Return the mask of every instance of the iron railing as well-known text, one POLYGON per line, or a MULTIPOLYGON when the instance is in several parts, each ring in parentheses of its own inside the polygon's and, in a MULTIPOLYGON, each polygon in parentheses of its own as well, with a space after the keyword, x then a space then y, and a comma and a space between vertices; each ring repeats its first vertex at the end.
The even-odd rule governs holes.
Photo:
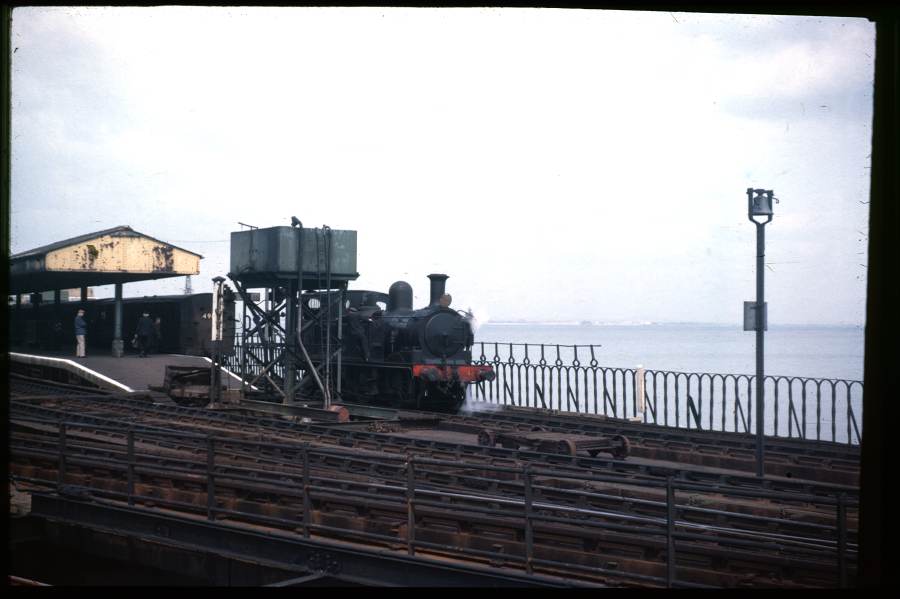
MULTIPOLYGON (((531 344, 488 342, 476 342, 472 349, 473 363, 492 366, 497 374, 495 380, 471 386, 470 400, 630 419, 654 425, 749 434, 755 432, 755 375, 703 373, 603 366, 597 361, 598 345, 531 344)), ((858 380, 766 375, 765 432, 772 436, 858 445, 861 440, 863 382, 858 380)), ((266 354, 262 344, 236 343, 234 354, 225 358, 226 367, 249 380, 255 380, 274 357, 266 354)), ((277 361, 266 374, 282 381, 284 365, 277 361)))
MULTIPOLYGON (((496 379, 472 387, 470 400, 599 415, 635 420, 650 424, 692 429, 746 433, 754 432, 755 399, 755 375, 740 374, 695 373, 601 366, 596 359, 598 345, 520 344, 478 341, 472 351, 474 363, 493 366, 496 379)), ((858 445, 861 440, 863 382, 852 380, 766 375, 765 431, 767 435, 858 445)))
POLYGON ((244 374, 245 380, 250 381, 258 377, 264 378, 266 374, 281 382, 284 378, 284 361, 275 359, 284 351, 284 344, 266 344, 250 341, 244 342, 236 336, 234 349, 234 353, 224 358, 223 362, 228 369, 239 375, 244 374), (267 372, 265 367, 272 363, 267 372))

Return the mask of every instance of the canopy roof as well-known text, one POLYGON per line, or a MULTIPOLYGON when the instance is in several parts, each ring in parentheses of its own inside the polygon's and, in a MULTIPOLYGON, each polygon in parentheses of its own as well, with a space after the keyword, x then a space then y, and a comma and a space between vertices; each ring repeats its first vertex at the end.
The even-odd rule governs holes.
POLYGON ((53 243, 10 256, 9 293, 14 294, 149 280, 199 274, 199 261, 202 256, 136 231, 127 225, 86 234, 53 243))

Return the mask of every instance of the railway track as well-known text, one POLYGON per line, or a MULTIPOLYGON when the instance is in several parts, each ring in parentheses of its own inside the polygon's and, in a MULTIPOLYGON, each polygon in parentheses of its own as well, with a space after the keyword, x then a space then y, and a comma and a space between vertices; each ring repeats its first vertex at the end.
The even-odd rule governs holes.
POLYGON ((113 393, 100 389, 78 385, 74 385, 57 382, 53 382, 16 373, 8 373, 8 391, 11 399, 26 397, 46 396, 91 395, 107 396, 113 393))
MULTIPOLYGON (((625 420, 582 414, 548 413, 530 408, 513 408, 503 406, 496 410, 491 409, 468 415, 440 415, 440 429, 477 433, 482 430, 499 431, 549 431, 573 435, 622 436, 629 440, 628 456, 673 462, 678 464, 724 468, 737 471, 756 472, 755 436, 692 430, 629 422, 625 420)), ((766 438, 766 475, 856 486, 859 480, 859 447, 835 443, 774 438, 766 438)), ((412 419, 434 417, 430 412, 398 411, 398 417, 412 419)))
POLYGON ((511 568, 522 568, 604 584, 655 585, 667 578, 668 485, 676 485, 677 579, 682 584, 809 586, 834 585, 841 554, 844 572, 855 570, 856 498, 852 489, 801 481, 712 476, 686 470, 632 466, 626 462, 425 441, 347 429, 152 404, 148 399, 124 399, 109 395, 75 394, 11 401, 11 469, 21 481, 81 490, 106 501, 133 501, 140 505, 162 505, 192 513, 209 509, 209 441, 214 442, 215 520, 228 523, 251 522, 334 538, 361 540, 400 550, 410 544, 419 552, 459 556, 511 568), (414 482, 416 505, 413 528, 409 528, 409 457, 415 462, 414 482), (65 421, 65 464, 60 475, 60 423, 65 421), (836 498, 844 502, 845 529, 835 523, 836 498), (528 505, 535 517, 529 526, 521 521, 528 505), (127 465, 129 429, 134 464, 127 465), (531 551, 524 537, 531 534, 531 551))
MULTIPOLYGON (((480 427, 525 431, 532 427, 583 434, 629 434, 630 429, 618 421, 581 422, 570 416, 523 414, 517 409, 483 418, 402 412, 398 423, 363 422, 326 426, 241 409, 224 412, 154 404, 152 395, 120 395, 31 380, 15 380, 11 386, 10 470, 20 482, 101 501, 204 514, 225 525, 260 525, 307 535, 369 543, 396 550, 464 559, 601 584, 651 586, 672 583, 692 585, 833 586, 855 573, 859 494, 854 486, 784 478, 758 478, 683 466, 551 454, 408 437, 405 424, 472 433, 480 427), (668 556, 670 538, 678 538, 671 565, 668 556), (411 501, 409 472, 414 469, 413 488, 411 501), (215 494, 210 504, 210 480, 214 480, 215 494), (66 458, 60 461, 61 436, 66 458)), ((687 437, 707 444, 715 437, 699 431, 687 437)), ((644 438, 631 432, 632 448, 642 448, 644 438)), ((793 450, 787 442, 787 453, 812 456, 793 450)))
MULTIPOLYGON (((476 435, 485 430, 502 431, 526 431, 541 430, 570 435, 619 436, 629 439, 629 456, 678 464, 725 469, 741 472, 755 472, 755 436, 690 430, 647 425, 599 416, 553 412, 507 406, 492 406, 473 415, 437 415, 430 412, 382 410, 386 415, 400 419, 402 423, 386 424, 366 422, 346 423, 343 429, 363 432, 403 432, 404 428, 421 428, 424 423, 439 431, 454 431, 476 435)), ((859 448, 835 443, 773 438, 766 439, 766 475, 859 487, 859 448)), ((98 393, 69 385, 53 384, 17 376, 11 384, 13 397, 47 395, 113 396, 109 393, 98 393)), ((242 418, 253 418, 253 411, 237 411, 242 418)))
MULTIPOLYGON (((415 460, 415 545, 420 551, 482 559, 501 567, 523 567, 525 525, 522 516, 528 501, 533 512, 531 570, 607 584, 656 584, 666 571, 665 509, 660 501, 636 501, 656 510, 653 516, 634 511, 635 498, 621 499, 616 509, 593 500, 610 498, 586 491, 554 488, 560 479, 557 472, 532 469, 530 485, 507 481, 487 489, 491 477, 481 469, 462 468, 456 462, 415 460), (455 482, 430 480, 428 473, 454 471, 455 482), (466 477, 479 484, 463 486, 459 482, 466 477)), ((241 441, 218 438, 212 471, 216 487, 213 510, 218 521, 253 523, 333 538, 358 539, 400 550, 409 539, 410 464, 405 457, 384 456, 374 465, 356 452, 241 441), (264 449, 270 454, 263 468, 255 457, 264 449), (350 474, 341 466, 357 464, 350 474)), ((15 420, 11 443, 11 469, 20 481, 55 486, 62 492, 85 498, 119 501, 198 513, 210 510, 209 454, 195 445, 210 442, 205 436, 143 430, 134 433, 130 450, 101 437, 98 426, 66 426, 65 461, 59 461, 60 430, 57 423, 15 420)), ((679 492, 675 526, 680 530, 675 565, 681 583, 731 586, 748 583, 787 586, 828 585, 834 581, 835 546, 821 524, 809 526, 804 533, 741 528, 744 515, 716 524, 695 522, 691 516, 700 511, 690 503, 698 495, 679 492)), ((572 482, 587 482, 589 478, 562 477, 572 482)), ((768 525, 779 524, 778 519, 769 518, 768 525)))
MULTIPOLYGON (((840 493, 855 494, 856 488, 850 485, 832 485, 797 479, 767 477, 763 479, 722 470, 695 468, 664 462, 652 463, 594 457, 545 454, 540 452, 478 446, 473 438, 470 444, 423 438, 414 438, 400 434, 370 432, 343 425, 324 425, 291 421, 267 415, 246 414, 154 404, 151 397, 131 396, 127 398, 110 395, 83 395, 77 396, 32 398, 15 400, 11 405, 12 412, 48 419, 65 419, 70 422, 92 422, 99 425, 149 423, 174 430, 228 434, 277 441, 302 441, 329 446, 351 447, 396 454, 408 453, 433 458, 502 466, 512 466, 523 463, 549 464, 560 472, 606 472, 620 479, 631 478, 636 480, 673 478, 683 482, 717 486, 733 491, 744 488, 752 491, 765 489, 780 493, 836 496, 840 493)), ((369 423, 376 429, 381 423, 369 423)))
MULTIPOLYGON (((798 534, 807 534, 815 528, 818 533, 830 528, 834 516, 805 508, 796 496, 789 502, 730 498, 727 502, 716 492, 697 485, 685 489, 694 491, 688 498, 691 505, 698 506, 686 509, 690 519, 699 523, 724 523, 728 518, 742 521, 742 526, 766 531, 776 525, 789 531, 796 527, 798 534)), ((536 497, 545 497, 564 502, 585 503, 585 493, 592 493, 592 506, 599 509, 619 509, 623 505, 636 514, 661 516, 660 489, 647 489, 616 477, 598 477, 573 486, 563 471, 555 468, 543 477, 546 486, 535 488, 536 497)), ((449 487, 463 487, 499 495, 522 495, 521 471, 507 468, 508 472, 477 476, 479 463, 462 466, 464 475, 455 468, 425 469, 419 472, 429 483, 449 487)), ((233 441, 227 437, 217 440, 217 447, 227 450, 236 465, 264 470, 274 468, 287 472, 301 468, 301 448, 295 443, 281 447, 274 454, 265 443, 252 444, 246 440, 233 441)), ((345 476, 385 476, 385 464, 396 460, 394 454, 386 456, 378 451, 359 451, 353 454, 344 454, 338 462, 326 454, 322 463, 311 463, 312 467, 329 467, 345 476)), ((80 424, 80 432, 69 434, 80 440, 91 440, 113 451, 127 442, 120 426, 80 424), (91 426, 105 426, 110 428, 86 429, 91 426)), ((203 438, 171 445, 158 441, 152 444, 153 451, 160 455, 189 456, 206 455, 207 445, 203 438)), ((13 423, 17 440, 27 431, 51 433, 59 428, 58 420, 33 420, 14 418, 13 423)), ((854 512, 850 518, 850 528, 855 530, 856 518, 854 512)), ((139 431, 164 432, 163 428, 151 429, 140 427, 139 431)))
MULTIPOLYGON (((473 418, 481 422, 505 421, 550 426, 585 432, 604 432, 615 430, 632 433, 658 429, 660 439, 680 434, 691 442, 702 444, 715 444, 725 447, 739 449, 755 449, 755 436, 751 434, 697 430, 646 424, 599 415, 579 414, 509 406, 496 406, 499 410, 488 409, 460 416, 462 418, 473 418)), ((859 458, 859 446, 823 441, 814 441, 777 437, 767 437, 767 445, 773 452, 822 458, 859 458)))

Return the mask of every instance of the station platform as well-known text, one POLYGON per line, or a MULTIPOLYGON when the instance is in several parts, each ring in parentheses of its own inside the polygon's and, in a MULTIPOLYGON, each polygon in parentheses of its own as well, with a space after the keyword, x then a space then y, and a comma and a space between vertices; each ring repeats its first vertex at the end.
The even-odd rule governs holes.
MULTIPOLYGON (((135 355, 127 355, 120 358, 101 355, 78 358, 74 357, 68 352, 34 351, 16 351, 11 349, 8 354, 10 362, 10 369, 15 371, 51 369, 66 373, 70 377, 83 380, 100 388, 120 392, 143 392, 149 390, 150 386, 161 386, 164 382, 166 366, 174 366, 208 368, 212 362, 209 358, 177 354, 151 354, 142 358, 135 355)), ((240 379, 229 372, 222 380, 223 385, 230 389, 240 389, 240 379)))

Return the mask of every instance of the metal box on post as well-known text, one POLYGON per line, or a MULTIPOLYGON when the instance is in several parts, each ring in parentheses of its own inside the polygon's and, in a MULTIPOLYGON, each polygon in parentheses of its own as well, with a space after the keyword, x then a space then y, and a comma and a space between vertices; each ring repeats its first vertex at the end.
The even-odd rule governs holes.
MULTIPOLYGON (((744 331, 757 331, 757 326, 756 318, 757 310, 757 303, 753 301, 744 301, 744 331)), ((762 330, 768 330, 767 321, 767 302, 763 303, 762 318, 762 330)))
POLYGON ((304 289, 323 288, 329 264, 326 260, 329 234, 331 238, 330 265, 332 284, 354 280, 359 276, 357 269, 357 232, 350 230, 333 230, 280 226, 231 233, 230 278, 242 281, 246 287, 267 286, 272 279, 296 279, 298 272, 298 246, 302 236, 302 251, 301 255, 304 289))

